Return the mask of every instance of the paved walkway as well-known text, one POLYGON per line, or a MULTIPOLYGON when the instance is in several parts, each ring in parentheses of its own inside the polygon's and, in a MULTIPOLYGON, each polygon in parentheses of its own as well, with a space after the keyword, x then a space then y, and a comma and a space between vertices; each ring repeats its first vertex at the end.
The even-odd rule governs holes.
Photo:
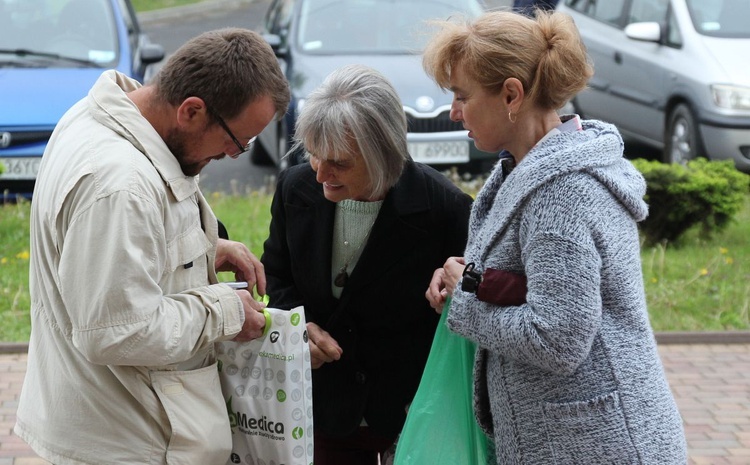
MULTIPOLYGON (((691 465, 750 465, 750 334, 742 333, 740 337, 719 334, 709 338, 684 336, 660 338, 659 350, 674 394, 684 421, 688 442, 691 465)), ((19 392, 24 378, 27 356, 25 352, 13 353, 0 353, 0 465, 49 465, 46 461, 37 457, 26 444, 12 433, 19 392)))

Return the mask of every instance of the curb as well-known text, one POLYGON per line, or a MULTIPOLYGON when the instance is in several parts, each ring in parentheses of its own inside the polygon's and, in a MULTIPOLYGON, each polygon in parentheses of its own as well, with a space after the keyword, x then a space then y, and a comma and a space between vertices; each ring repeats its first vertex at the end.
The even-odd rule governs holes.
POLYGON ((750 344, 750 331, 725 331, 703 332, 676 332, 660 332, 655 334, 657 343, 661 345, 676 344, 750 344))
POLYGON ((225 8, 238 7, 244 4, 252 3, 256 0, 205 0, 200 2, 177 7, 173 7, 142 12, 137 13, 138 22, 142 24, 156 23, 160 21, 172 19, 189 15, 209 12, 216 9, 225 8))
MULTIPOLYGON (((658 345, 694 344, 696 345, 705 344, 750 344, 750 331, 729 331, 723 332, 718 331, 714 332, 659 332, 654 334, 658 345)), ((0 342, 0 354, 28 353, 28 342, 0 342)))

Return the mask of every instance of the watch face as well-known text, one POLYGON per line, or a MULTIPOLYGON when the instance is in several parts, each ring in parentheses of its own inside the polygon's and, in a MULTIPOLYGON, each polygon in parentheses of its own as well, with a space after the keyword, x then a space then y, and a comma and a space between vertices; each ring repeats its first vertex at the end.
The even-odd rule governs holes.
POLYGON ((476 293, 477 290, 481 281, 481 274, 474 270, 474 263, 469 263, 464 270, 462 276, 461 287, 462 291, 476 293))

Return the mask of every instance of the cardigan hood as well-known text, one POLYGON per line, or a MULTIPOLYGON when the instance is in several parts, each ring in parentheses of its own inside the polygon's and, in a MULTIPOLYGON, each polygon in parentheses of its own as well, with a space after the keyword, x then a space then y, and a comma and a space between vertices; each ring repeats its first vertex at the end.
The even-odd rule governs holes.
MULTIPOLYGON (((587 173, 608 189, 611 194, 617 199, 636 221, 642 221, 648 215, 648 207, 643 198, 646 192, 646 183, 642 176, 629 161, 623 158, 624 143, 617 129, 611 124, 593 120, 584 120, 580 131, 562 132, 551 137, 534 147, 510 174, 502 186, 503 194, 514 200, 508 203, 517 206, 533 191, 557 177, 576 172, 587 173)), ((493 178, 499 173, 493 173, 493 178)))

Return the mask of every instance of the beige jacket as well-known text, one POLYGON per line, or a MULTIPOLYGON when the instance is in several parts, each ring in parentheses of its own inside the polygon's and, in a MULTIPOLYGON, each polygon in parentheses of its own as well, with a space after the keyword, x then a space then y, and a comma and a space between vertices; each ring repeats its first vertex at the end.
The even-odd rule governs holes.
POLYGON ((185 177, 166 144, 125 94, 139 84, 113 71, 106 71, 83 100, 70 109, 58 124, 43 158, 32 203, 30 280, 32 329, 28 365, 14 431, 42 457, 56 464, 225 464, 231 451, 231 434, 215 365, 214 342, 232 339, 240 330, 244 316, 240 300, 231 288, 217 283, 214 262, 218 232, 216 218, 199 190, 196 178, 185 177))

